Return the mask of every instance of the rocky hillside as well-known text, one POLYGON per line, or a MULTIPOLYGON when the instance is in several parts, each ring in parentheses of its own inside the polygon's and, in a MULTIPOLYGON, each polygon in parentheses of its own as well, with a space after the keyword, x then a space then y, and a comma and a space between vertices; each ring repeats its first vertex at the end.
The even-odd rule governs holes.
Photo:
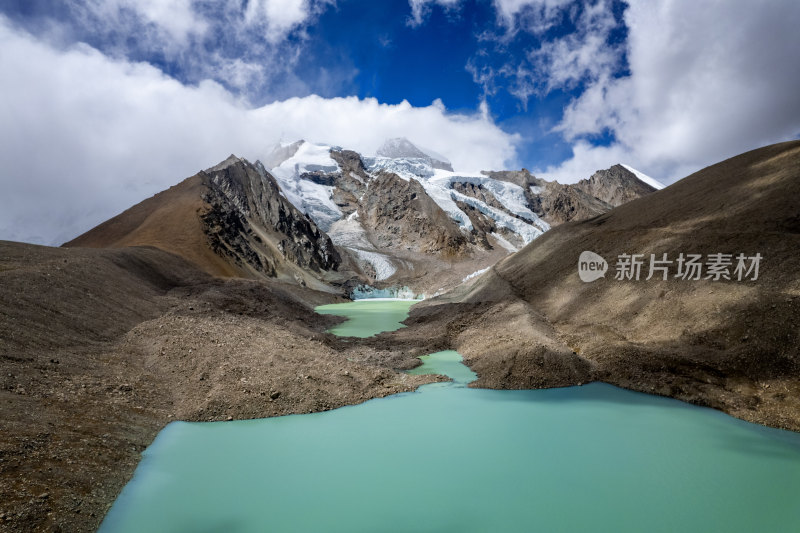
POLYGON ((325 289, 326 283, 341 279, 337 272, 342 259, 330 239, 316 224, 283 196, 277 183, 260 163, 253 164, 232 156, 220 164, 190 177, 179 184, 140 203, 64 245, 68 247, 114 248, 128 246, 150 245, 185 257, 211 274, 222 276, 278 278, 325 289))
POLYGON ((510 388, 565 386, 599 380, 636 390, 670 396, 719 409, 745 419, 800 431, 800 358, 798 333, 800 324, 800 224, 796 200, 800 194, 800 140, 755 150, 699 171, 665 189, 623 205, 592 219, 560 225, 498 264, 469 287, 416 307, 408 330, 400 333, 414 339, 425 338, 438 347, 457 348, 480 377, 476 386, 510 388), (608 262, 604 277, 584 283, 578 273, 579 259, 584 251, 592 251, 608 262))

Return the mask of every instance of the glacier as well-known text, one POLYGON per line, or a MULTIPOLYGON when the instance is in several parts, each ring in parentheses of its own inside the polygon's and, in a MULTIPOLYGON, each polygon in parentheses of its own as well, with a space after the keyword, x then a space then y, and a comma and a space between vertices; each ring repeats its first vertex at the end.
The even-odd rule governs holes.
POLYGON ((270 169, 270 173, 274 176, 287 199, 301 211, 310 216, 320 228, 327 232, 333 223, 342 218, 343 214, 332 199, 333 186, 324 185, 303 177, 311 172, 319 172, 330 173, 339 171, 338 165, 330 156, 331 146, 303 142, 292 156, 282 162, 277 166, 270 169))

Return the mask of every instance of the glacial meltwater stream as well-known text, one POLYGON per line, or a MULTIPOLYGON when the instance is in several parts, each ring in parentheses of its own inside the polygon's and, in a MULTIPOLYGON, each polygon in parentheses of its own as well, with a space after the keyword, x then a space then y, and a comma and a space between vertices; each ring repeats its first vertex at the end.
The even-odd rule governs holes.
MULTIPOLYGON (((172 422, 158 435, 100 527, 103 532, 584 532, 769 532, 800 531, 800 434, 751 425, 716 411, 597 383, 580 387, 530 391, 499 391, 466 388, 475 376, 453 351, 433 354, 414 372, 446 372, 455 382, 426 385, 417 392, 401 394, 327 412, 248 421, 204 423, 172 422)), ((357 302, 323 310, 350 317, 345 334, 371 336, 376 330, 359 330, 359 316, 374 320, 375 308, 365 314, 360 311, 376 302, 357 302)), ((381 302, 387 313, 408 312, 408 302, 381 302)))

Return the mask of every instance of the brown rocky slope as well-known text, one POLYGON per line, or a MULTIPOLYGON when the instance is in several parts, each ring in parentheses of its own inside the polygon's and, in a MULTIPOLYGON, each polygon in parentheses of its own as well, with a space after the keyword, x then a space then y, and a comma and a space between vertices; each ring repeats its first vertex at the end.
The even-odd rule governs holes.
POLYGON ((227 160, 190 178, 134 206, 64 245, 70 247, 114 248, 129 246, 154 246, 181 256, 191 261, 210 274, 226 277, 275 278, 327 290, 326 282, 341 280, 337 272, 342 260, 329 237, 281 195, 277 182, 259 163, 255 165, 231 155, 227 160))
POLYGON ((263 417, 325 410, 411 389, 433 378, 397 372, 419 363, 408 353, 348 343, 323 332, 340 319, 313 314, 312 307, 339 300, 333 295, 274 280, 223 279, 210 276, 181 257, 150 247, 129 247, 116 249, 53 248, 0 241, 0 532, 95 531, 112 502, 135 469, 141 452, 170 420, 220 420, 263 417))
POLYGON ((797 205, 800 188, 800 140, 757 149, 699 171, 669 187, 589 220, 561 225, 498 264, 468 288, 417 306, 408 322, 412 327, 397 334, 398 343, 426 337, 430 346, 458 349, 480 377, 475 387, 518 388, 564 386, 599 380, 636 390, 669 396, 720 409, 740 418, 800 431, 800 356, 798 352, 798 329, 800 325, 800 216, 797 205), (664 252, 673 262, 682 254, 701 254, 706 262, 710 253, 733 254, 730 280, 676 278, 677 264, 673 263, 666 282, 659 272, 647 282, 650 253, 661 259, 664 252), (582 251, 594 251, 610 262, 605 277, 588 284, 579 280, 577 262, 582 251), (615 279, 615 265, 620 254, 644 254, 645 262, 640 281, 615 279), (736 254, 762 255, 758 279, 735 280, 736 254))

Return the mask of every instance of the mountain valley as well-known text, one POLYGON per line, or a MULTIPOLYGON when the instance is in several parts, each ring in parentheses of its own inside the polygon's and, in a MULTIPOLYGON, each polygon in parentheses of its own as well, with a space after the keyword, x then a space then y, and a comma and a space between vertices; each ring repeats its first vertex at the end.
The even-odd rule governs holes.
POLYGON ((573 185, 544 181, 525 171, 454 172, 447 159, 395 138, 371 157, 337 147, 301 142, 277 146, 261 164, 233 156, 136 205, 59 248, 0 242, 0 365, 2 408, 7 430, 0 439, 2 520, 12 531, 94 530, 135 467, 142 451, 171 420, 221 421, 323 411, 413 389, 444 377, 405 373, 421 363, 416 357, 443 350, 458 350, 479 378, 472 386, 503 389, 562 387, 598 381, 712 407, 743 419, 800 431, 797 331, 800 318, 797 211, 794 202, 800 169, 800 143, 794 141, 755 150, 700 171, 666 188, 631 168, 615 165, 573 185), (625 254, 760 254, 765 259, 755 280, 615 279, 613 265, 603 278, 587 284, 578 278, 578 257, 588 249, 611 261, 625 254), (368 296, 426 297, 413 307, 404 328, 365 339, 339 338, 326 331, 343 319, 314 313, 315 306, 368 296))

